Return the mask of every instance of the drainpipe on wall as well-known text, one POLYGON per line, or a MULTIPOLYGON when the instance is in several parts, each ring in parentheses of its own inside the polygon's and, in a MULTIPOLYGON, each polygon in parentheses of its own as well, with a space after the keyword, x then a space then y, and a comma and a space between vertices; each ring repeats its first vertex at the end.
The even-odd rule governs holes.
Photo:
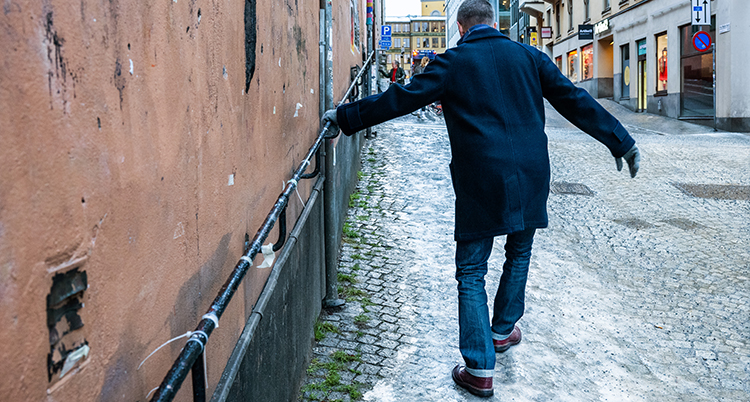
MULTIPOLYGON (((323 301, 323 308, 333 308, 341 306, 346 302, 338 297, 337 266, 338 255, 337 234, 339 229, 336 223, 336 189, 334 184, 335 150, 332 139, 327 139, 325 143, 325 170, 324 209, 325 254, 326 276, 326 295, 323 301)), ((325 109, 330 111, 334 106, 333 94, 332 45, 332 0, 326 0, 325 7, 325 47, 326 51, 325 60, 325 109)))

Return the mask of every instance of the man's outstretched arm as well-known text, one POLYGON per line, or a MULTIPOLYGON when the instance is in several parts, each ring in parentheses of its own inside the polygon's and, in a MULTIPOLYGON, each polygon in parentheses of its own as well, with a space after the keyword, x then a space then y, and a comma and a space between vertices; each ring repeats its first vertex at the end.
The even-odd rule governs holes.
POLYGON ((449 65, 446 56, 440 55, 426 68, 425 72, 414 77, 409 85, 404 86, 398 85, 391 85, 388 90, 381 94, 373 95, 358 101, 339 106, 336 110, 336 122, 332 121, 330 111, 323 115, 323 125, 328 121, 337 124, 346 135, 351 135, 358 131, 409 113, 414 111, 439 99, 444 90, 444 81, 448 74, 449 65))
POLYGON ((622 169, 623 157, 628 164, 631 177, 635 177, 639 168, 640 154, 634 140, 618 120, 607 111, 585 90, 576 86, 566 78, 549 58, 539 51, 538 62, 539 76, 544 96, 560 114, 580 129, 607 146, 616 160, 618 171, 622 169))

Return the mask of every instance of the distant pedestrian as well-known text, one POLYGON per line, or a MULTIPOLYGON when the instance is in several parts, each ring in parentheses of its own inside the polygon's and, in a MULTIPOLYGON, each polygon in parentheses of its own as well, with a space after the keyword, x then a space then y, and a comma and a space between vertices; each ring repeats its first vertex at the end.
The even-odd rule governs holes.
POLYGON ((451 375, 456 384, 479 396, 493 396, 493 378, 496 352, 503 352, 522 341, 521 331, 516 325, 524 311, 525 290, 535 230, 549 225, 546 207, 550 182, 550 166, 545 132, 544 101, 545 97, 560 114, 607 147, 615 158, 617 169, 622 170, 624 157, 629 167, 631 177, 635 177, 639 167, 640 155, 634 140, 620 123, 584 90, 573 85, 546 55, 533 47, 513 41, 496 30, 492 6, 485 0, 465 0, 459 8, 457 17, 460 39, 457 46, 436 57, 424 73, 417 75, 408 86, 391 86, 386 92, 341 106, 324 114, 323 121, 337 125, 347 135, 405 114, 438 100, 442 102, 452 153, 450 168, 455 196, 456 278, 458 282, 459 348, 466 364, 454 367, 451 375), (506 258, 490 321, 484 279, 495 236, 507 235, 505 246, 506 258))
MULTIPOLYGON (((418 75, 424 72, 425 69, 429 63, 430 59, 426 56, 424 56, 421 60, 419 64, 415 66, 414 71, 414 76, 418 75)), ((423 115, 426 111, 426 106, 423 106, 418 114, 418 117, 422 118, 423 115)))
POLYGON ((415 66, 414 75, 415 76, 424 72, 424 70, 427 66, 429 62, 429 58, 430 57, 424 56, 421 60, 419 64, 415 66))
POLYGON ((406 75, 404 69, 399 66, 399 62, 397 60, 393 60, 392 65, 392 69, 388 72, 388 76, 390 80, 391 84, 396 83, 401 85, 405 85, 405 79, 406 75))

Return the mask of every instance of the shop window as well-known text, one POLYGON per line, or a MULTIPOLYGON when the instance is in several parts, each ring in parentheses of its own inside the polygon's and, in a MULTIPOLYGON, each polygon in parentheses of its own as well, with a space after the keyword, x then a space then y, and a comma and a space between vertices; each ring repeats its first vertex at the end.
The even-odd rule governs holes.
POLYGON ((574 82, 578 80, 578 53, 575 49, 567 54, 568 76, 569 79, 574 82))
POLYGON ((557 56, 555 59, 555 63, 558 69, 562 72, 562 56, 557 56))
MULTIPOLYGON (((680 66, 681 72, 681 116, 686 117, 714 116, 713 97, 714 93, 713 86, 713 56, 711 51, 699 52, 692 45, 692 36, 701 29, 696 26, 688 25, 680 28, 681 54, 680 66)), ((715 25, 712 24, 709 34, 713 41, 715 41, 715 25)))
POLYGON ((589 44, 591 45, 586 46, 581 49, 582 67, 582 80, 587 80, 593 78, 593 44, 589 44))
POLYGON ((657 76, 657 80, 656 95, 667 95, 668 70, 668 65, 667 58, 668 53, 667 44, 667 34, 656 35, 656 48, 657 52, 656 56, 657 76))

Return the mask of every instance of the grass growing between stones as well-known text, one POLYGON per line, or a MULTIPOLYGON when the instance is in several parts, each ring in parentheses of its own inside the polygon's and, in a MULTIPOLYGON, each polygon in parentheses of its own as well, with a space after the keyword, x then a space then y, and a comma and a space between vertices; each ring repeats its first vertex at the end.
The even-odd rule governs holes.
POLYGON ((350 222, 345 222, 343 226, 343 232, 345 239, 356 239, 360 236, 358 232, 352 228, 352 226, 348 223, 350 222))
POLYGON ((301 391, 302 394, 319 392, 323 395, 317 395, 323 400, 334 402, 327 398, 330 393, 335 392, 348 394, 351 400, 359 400, 362 396, 360 389, 362 385, 357 383, 349 384, 341 384, 341 372, 346 370, 356 374, 361 374, 361 371, 348 367, 353 362, 362 362, 360 353, 352 354, 346 352, 342 350, 337 350, 331 356, 331 361, 323 362, 319 359, 313 359, 307 370, 308 375, 318 375, 322 374, 322 381, 308 384, 303 387, 301 391))
POLYGON ((327 333, 334 333, 341 334, 341 330, 335 325, 331 323, 327 322, 323 322, 317 321, 314 326, 314 334, 316 342, 318 342, 325 338, 327 333))

